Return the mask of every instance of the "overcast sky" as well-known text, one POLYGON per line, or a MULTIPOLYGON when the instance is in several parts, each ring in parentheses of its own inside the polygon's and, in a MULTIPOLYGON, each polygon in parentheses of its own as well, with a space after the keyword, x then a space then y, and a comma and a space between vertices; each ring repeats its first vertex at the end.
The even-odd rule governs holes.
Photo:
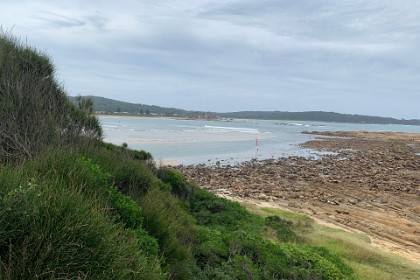
POLYGON ((64 1, 20 0, 8 1, 0 0, 0 24, 2 28, 50 55, 56 67, 58 77, 70 95, 96 95, 136 103, 209 111, 269 110, 292 111, 320 110, 347 113, 389 116, 400 118, 420 118, 420 0, 196 0, 64 1))

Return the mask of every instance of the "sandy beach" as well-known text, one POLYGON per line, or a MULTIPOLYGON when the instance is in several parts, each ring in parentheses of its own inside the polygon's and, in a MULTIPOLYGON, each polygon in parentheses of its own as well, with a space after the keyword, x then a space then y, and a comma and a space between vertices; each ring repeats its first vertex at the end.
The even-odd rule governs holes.
POLYGON ((182 166, 176 167, 190 179, 196 181, 198 185, 220 195, 240 201, 249 201, 287 209, 306 214, 326 223, 331 224, 353 231, 363 232, 369 235, 373 244, 385 250, 394 252, 415 262, 420 264, 420 134, 412 133, 377 132, 311 132, 314 136, 314 140, 304 143, 302 147, 324 152, 315 158, 293 157, 246 162, 235 166, 182 166))

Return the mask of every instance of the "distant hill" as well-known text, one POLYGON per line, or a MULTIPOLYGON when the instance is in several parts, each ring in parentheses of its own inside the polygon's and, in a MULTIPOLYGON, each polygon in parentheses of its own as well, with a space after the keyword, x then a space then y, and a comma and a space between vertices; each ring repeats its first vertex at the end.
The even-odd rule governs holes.
MULTIPOLYGON (((98 114, 105 114, 128 115, 151 116, 160 116, 177 117, 194 118, 207 119, 216 118, 215 114, 210 112, 190 111, 174 108, 167 108, 153 105, 137 104, 115 100, 97 96, 85 96, 93 99, 94 105, 94 111, 98 114)), ((76 102, 76 97, 70 97, 71 102, 76 102)))
POLYGON ((386 117, 370 116, 363 115, 343 114, 332 112, 317 111, 299 112, 264 111, 246 111, 242 112, 235 112, 218 114, 219 116, 227 118, 259 119, 274 120, 308 121, 334 122, 343 123, 355 123, 378 124, 391 124, 414 125, 420 125, 420 120, 416 119, 409 120, 386 117))
MULTIPOLYGON (((152 105, 136 104, 95 96, 89 96, 93 99, 94 105, 94 109, 95 113, 125 115, 139 115, 181 117, 190 118, 210 119, 225 118, 257 119, 276 120, 305 121, 335 122, 342 123, 355 123, 378 124, 391 124, 414 125, 420 125, 420 119, 413 119, 409 120, 386 117, 347 114, 343 114, 332 112, 315 111, 301 112, 264 111, 248 111, 224 113, 205 112, 197 111, 191 111, 174 108, 168 108, 152 105)), ((75 102, 75 97, 70 97, 71 101, 75 102)))

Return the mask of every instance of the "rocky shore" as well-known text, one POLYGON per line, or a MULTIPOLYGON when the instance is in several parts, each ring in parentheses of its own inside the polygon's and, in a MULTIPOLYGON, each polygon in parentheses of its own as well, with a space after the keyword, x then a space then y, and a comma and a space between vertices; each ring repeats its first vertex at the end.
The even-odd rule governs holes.
POLYGON ((276 206, 304 213, 321 220, 353 230, 365 232, 371 237, 373 243, 383 248, 400 254, 420 264, 420 134, 411 133, 331 132, 310 132, 316 136, 315 140, 304 143, 302 147, 330 153, 322 153, 317 158, 292 157, 246 162, 236 166, 178 166, 177 169, 200 186, 220 195, 243 201, 264 201, 276 206))

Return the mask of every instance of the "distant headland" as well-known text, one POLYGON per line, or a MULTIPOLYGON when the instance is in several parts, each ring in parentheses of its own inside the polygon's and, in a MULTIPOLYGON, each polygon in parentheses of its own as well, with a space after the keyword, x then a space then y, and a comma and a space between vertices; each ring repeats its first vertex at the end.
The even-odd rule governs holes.
MULTIPOLYGON (((94 105, 94 110, 97 114, 116 115, 144 116, 155 117, 171 117, 197 119, 227 119, 231 118, 244 119, 286 120, 287 121, 313 121, 326 122, 349 123, 380 124, 420 125, 420 119, 399 119, 388 117, 372 116, 352 114, 344 114, 332 112, 316 111, 298 112, 276 111, 246 111, 223 113, 185 110, 176 108, 169 108, 152 105, 141 104, 137 104, 115 100, 97 96, 85 96, 92 98, 94 105)), ((70 97, 71 101, 76 102, 76 97, 70 97)))

